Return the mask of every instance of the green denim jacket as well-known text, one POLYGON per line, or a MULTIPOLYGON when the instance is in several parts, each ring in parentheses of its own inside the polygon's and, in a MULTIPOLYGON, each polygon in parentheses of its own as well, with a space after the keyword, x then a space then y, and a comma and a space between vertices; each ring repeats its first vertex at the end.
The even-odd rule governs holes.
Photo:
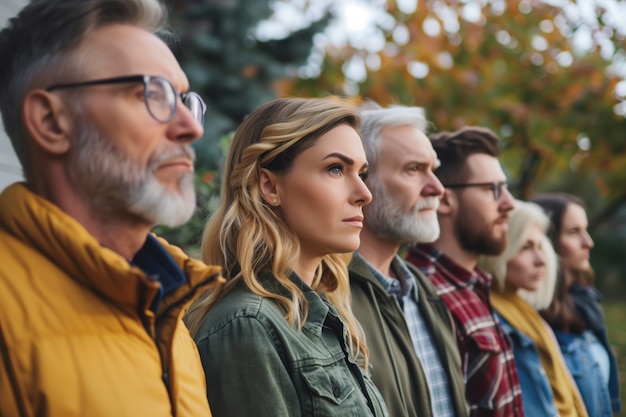
MULTIPOLYGON (((387 417, 388 413, 382 397, 362 368, 349 358, 346 329, 335 308, 295 276, 291 279, 300 285, 309 304, 308 316, 301 331, 290 326, 284 317, 284 310, 274 301, 251 293, 242 283, 221 300, 208 314, 195 338, 206 374, 207 392, 213 415, 217 417, 231 417, 364 416, 387 417)), ((269 274, 260 274, 261 281, 270 282, 274 280, 269 274)))

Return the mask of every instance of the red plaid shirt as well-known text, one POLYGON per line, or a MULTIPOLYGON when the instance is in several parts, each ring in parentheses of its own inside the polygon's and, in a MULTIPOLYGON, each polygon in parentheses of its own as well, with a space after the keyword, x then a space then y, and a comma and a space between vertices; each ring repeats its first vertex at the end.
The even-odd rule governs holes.
POLYGON ((512 349, 504 333, 495 318, 489 299, 491 276, 479 268, 471 272, 463 268, 432 245, 420 244, 409 249, 406 259, 424 272, 431 280, 438 293, 443 299, 455 320, 457 339, 462 358, 463 372, 466 384, 466 396, 471 408, 471 417, 522 417, 523 413, 521 391, 512 349))

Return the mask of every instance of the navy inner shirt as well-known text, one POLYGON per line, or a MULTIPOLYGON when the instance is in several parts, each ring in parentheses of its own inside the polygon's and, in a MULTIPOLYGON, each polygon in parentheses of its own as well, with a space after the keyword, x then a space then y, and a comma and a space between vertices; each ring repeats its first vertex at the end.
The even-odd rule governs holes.
POLYGON ((184 273, 170 255, 154 236, 149 234, 144 244, 132 260, 131 264, 143 270, 149 278, 158 281, 161 285, 159 293, 152 303, 150 309, 156 313, 159 303, 164 296, 185 283, 187 279, 184 273))

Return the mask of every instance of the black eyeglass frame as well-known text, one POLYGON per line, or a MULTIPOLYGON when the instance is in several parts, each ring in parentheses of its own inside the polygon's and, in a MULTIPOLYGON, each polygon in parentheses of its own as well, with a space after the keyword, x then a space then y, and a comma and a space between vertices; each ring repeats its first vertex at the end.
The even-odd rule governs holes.
POLYGON ((490 186, 492 190, 495 201, 499 201, 502 196, 502 188, 508 188, 508 183, 504 181, 495 181, 493 182, 467 183, 443 184, 444 188, 449 188, 453 189, 473 187, 485 187, 490 186))
POLYGON ((151 109, 148 100, 149 89, 148 87, 152 79, 158 79, 164 81, 169 85, 175 96, 180 97, 183 103, 187 108, 191 110, 186 104, 189 97, 193 97, 197 98, 198 102, 201 106, 201 119, 195 118, 202 127, 204 124, 204 118, 207 108, 206 104, 199 94, 191 91, 186 93, 176 91, 171 82, 164 77, 159 76, 141 75, 132 75, 128 76, 123 76, 91 80, 80 82, 55 84, 46 88, 46 92, 61 89, 68 89, 89 86, 141 82, 144 86, 144 101, 147 109, 151 116, 159 122, 164 123, 171 121, 176 113, 177 107, 177 100, 174 100, 170 114, 165 120, 162 120, 155 115, 151 109))

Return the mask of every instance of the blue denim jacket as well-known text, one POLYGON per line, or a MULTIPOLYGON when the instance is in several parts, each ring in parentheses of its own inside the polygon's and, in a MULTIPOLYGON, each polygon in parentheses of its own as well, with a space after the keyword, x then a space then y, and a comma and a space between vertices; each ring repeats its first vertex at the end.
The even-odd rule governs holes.
MULTIPOLYGON (((567 366, 574 379, 583 398, 589 416, 598 417, 611 417, 614 412, 619 412, 621 408, 619 396, 619 387, 617 383, 617 396, 610 394, 615 388, 610 391, 610 385, 616 385, 614 378, 610 378, 608 387, 604 381, 599 366, 593 359, 590 347, 591 340, 588 333, 576 334, 555 330, 555 334, 558 340, 567 366)), ((611 376, 616 375, 611 362, 611 376)), ((612 358, 612 352, 609 350, 609 357, 612 358)), ((597 339, 602 343, 602 339, 597 339)))
MULTIPOLYGON (((308 315, 302 330, 294 329, 284 317, 285 311, 276 301, 255 295, 241 283, 224 297, 208 314, 195 338, 206 375, 207 391, 214 417, 324 417, 329 416, 388 417, 388 412, 383 399, 366 372, 351 359, 348 352, 346 327, 334 306, 293 275, 292 280, 301 287, 308 303, 308 315)), ((267 283, 273 280, 272 275, 264 274, 258 278, 267 283)))
POLYGON ((558 417, 558 412, 554 402, 552 390, 546 374, 541 364, 537 349, 533 341, 524 334, 509 324, 501 315, 496 312, 496 316, 500 322, 502 330, 509 338, 513 347, 513 351, 522 393, 522 400, 525 415, 535 417, 558 417))

